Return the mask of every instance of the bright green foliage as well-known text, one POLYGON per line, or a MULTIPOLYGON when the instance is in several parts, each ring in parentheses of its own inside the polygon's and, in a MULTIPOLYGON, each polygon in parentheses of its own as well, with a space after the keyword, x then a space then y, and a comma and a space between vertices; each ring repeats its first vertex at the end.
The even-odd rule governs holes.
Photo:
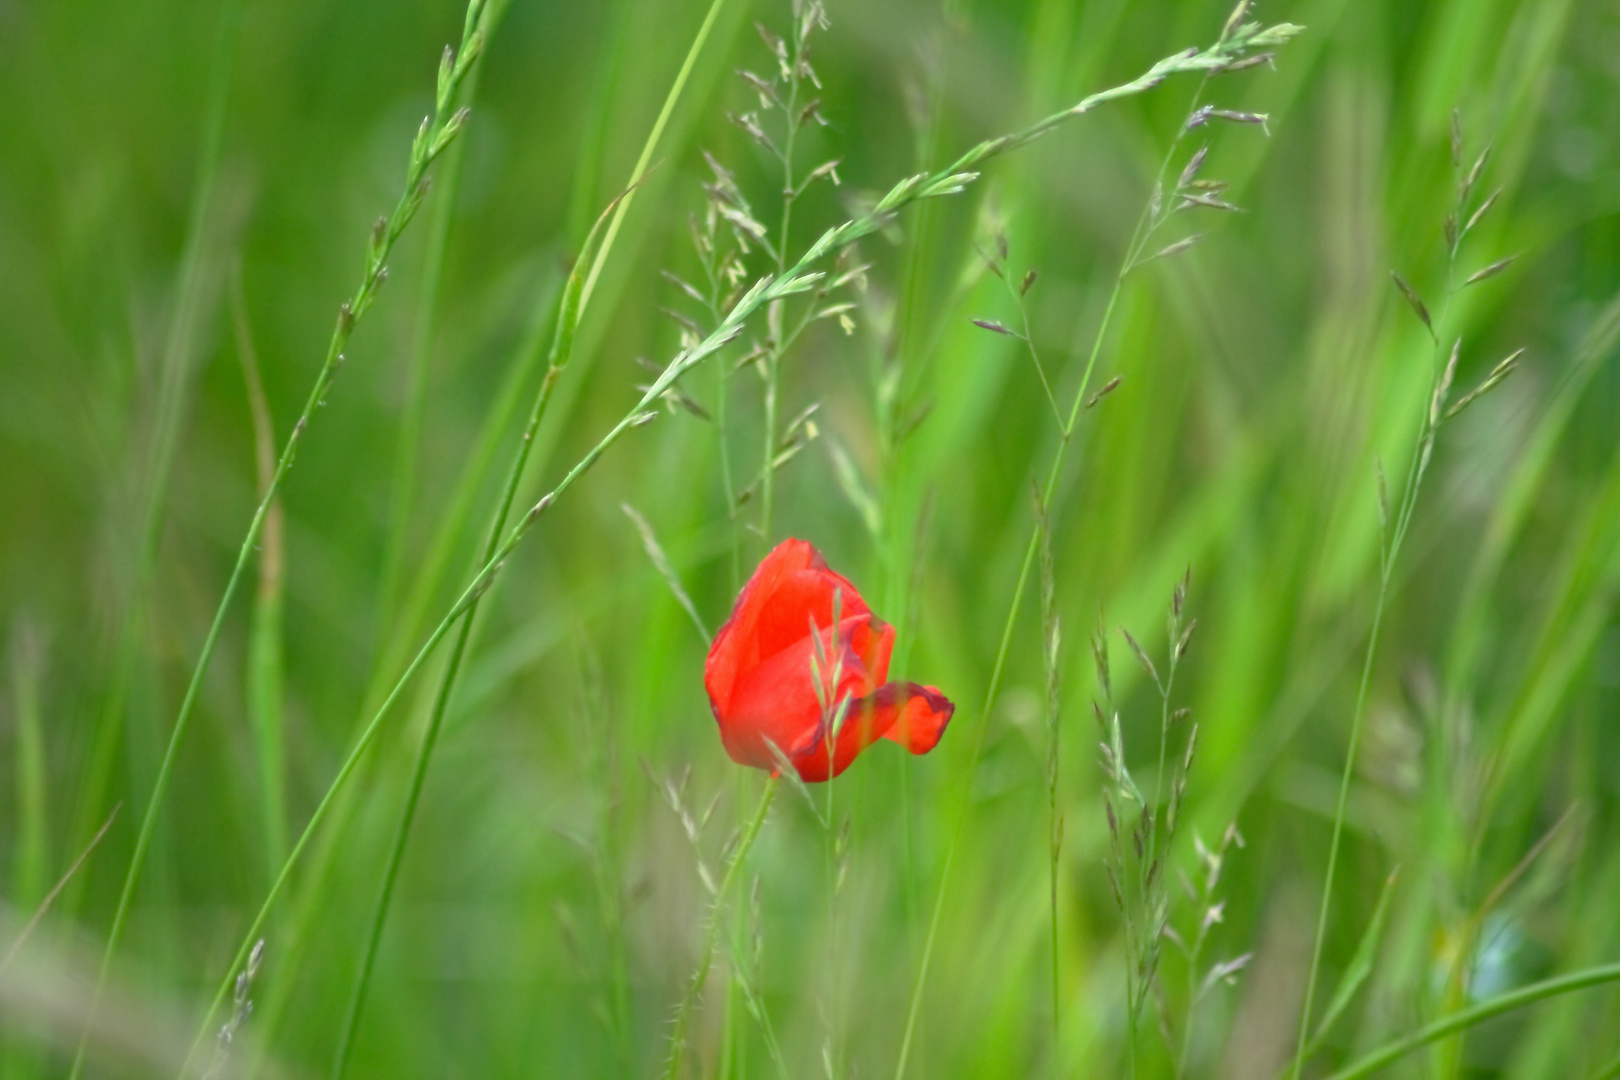
POLYGON ((111 957, 84 1058, 84 1077, 175 1077, 194 1042, 196 1073, 379 1076, 886 1076, 1277 1077, 1307 1036, 1306 1075, 1555 1078, 1613 1075, 1620 1053, 1620 846, 1620 361, 1618 13, 1602 0, 1269 0, 1229 25, 1226 0, 825 0, 683 0, 473 4, 482 48, 460 2, 0 2, 0 1078, 34 1080, 72 1070, 104 949, 111 957), (898 630, 894 674, 941 686, 959 710, 930 756, 877 746, 831 787, 776 792, 724 756, 702 686, 706 641, 769 542, 811 539, 898 630), (1308 1023, 1300 1020, 1338 806, 1337 859, 1308 1023), (193 679, 245 535, 252 541, 208 665, 193 679), (1209 73, 1262 52, 1275 63, 1209 73))

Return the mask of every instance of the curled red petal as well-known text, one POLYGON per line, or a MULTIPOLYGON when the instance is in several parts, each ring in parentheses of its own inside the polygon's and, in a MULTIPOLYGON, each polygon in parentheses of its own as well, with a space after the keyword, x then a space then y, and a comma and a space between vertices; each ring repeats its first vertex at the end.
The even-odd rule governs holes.
POLYGON ((935 687, 919 685, 915 683, 889 683, 879 693, 887 692, 893 687, 901 687, 906 699, 899 707, 895 722, 884 736, 901 744, 914 754, 925 754, 937 745, 954 714, 954 704, 935 687))
POLYGON ((880 687, 847 707, 833 748, 830 754, 826 741, 821 739, 805 754, 792 759, 802 779, 812 783, 827 780, 842 773, 864 749, 881 737, 899 742, 915 754, 926 753, 937 744, 954 712, 954 705, 936 689, 907 682, 893 682, 880 687))

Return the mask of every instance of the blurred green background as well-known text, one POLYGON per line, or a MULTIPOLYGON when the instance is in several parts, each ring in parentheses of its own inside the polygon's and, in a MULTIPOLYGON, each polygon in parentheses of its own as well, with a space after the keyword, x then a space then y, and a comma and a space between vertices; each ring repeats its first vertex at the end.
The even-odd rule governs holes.
MULTIPOLYGON (((1196 85, 1185 79, 1102 109, 995 163, 963 194, 922 204, 859 249, 872 268, 851 335, 819 322, 783 366, 783 417, 818 402, 817 437, 779 473, 773 536, 811 539, 901 633, 894 674, 938 685, 959 704, 952 730, 928 758, 875 747, 834 788, 852 829, 844 890, 828 903, 821 826, 784 790, 750 857, 724 956, 749 958, 792 1076, 824 1075, 823 1043, 836 1032, 840 1076, 892 1074, 953 822, 964 812, 908 1076, 1125 1075, 1122 928, 1108 891, 1087 633, 1105 619, 1132 769, 1153 777, 1159 708, 1114 627, 1164 655, 1163 606, 1187 566, 1199 630, 1176 686, 1200 724, 1176 865, 1235 821, 1248 845, 1227 855, 1210 956, 1254 959, 1200 1004, 1187 1075, 1272 1078, 1292 1052, 1339 777, 1378 583, 1378 461, 1398 489, 1427 400, 1432 349, 1388 275, 1396 269, 1441 313, 1452 109, 1461 113, 1466 161, 1494 146, 1479 189, 1503 194, 1463 244, 1463 272, 1522 251, 1507 271, 1461 292, 1441 331, 1462 336, 1459 389, 1523 346, 1520 371, 1442 431, 1384 617, 1317 1002, 1332 995, 1392 870, 1401 869, 1372 975, 1312 1066, 1329 1067, 1460 1004, 1620 955, 1620 439, 1620 145, 1620 9, 1598 0, 1269 0, 1256 16, 1309 28, 1267 67, 1214 79, 1208 100, 1271 119, 1195 132, 1241 213, 1178 217, 1202 242, 1128 277, 1096 372, 1124 382, 1078 425, 1053 520, 1062 656, 1061 1042, 1051 1033, 1041 625, 1030 590, 995 706, 983 703, 1057 429, 1027 354, 969 321, 1018 317, 980 257, 1004 230, 1015 274, 1038 267, 1029 315, 1060 400, 1073 394, 1129 235, 1196 85)), ((118 805, 106 837, 0 972, 0 1076, 65 1075, 137 828, 190 671, 256 502, 256 423, 243 356, 255 357, 278 446, 310 388, 338 302, 354 289, 369 223, 393 204, 443 45, 459 39, 463 11, 448 2, 0 2, 0 864, 0 953, 118 805)), ((596 213, 621 190, 709 4, 692 0, 513 1, 488 45, 469 122, 305 438, 260 558, 285 572, 242 589, 208 674, 109 984, 88 1076, 170 1076, 271 877, 380 696, 468 578, 539 371, 521 364, 596 213)), ((701 945, 707 905, 693 850, 659 789, 683 776, 711 869, 759 785, 723 755, 701 683, 705 645, 648 559, 622 502, 644 514, 709 627, 718 626, 763 543, 727 513, 715 423, 675 410, 613 447, 511 558, 484 607, 424 794, 361 1026, 351 1076, 650 1075, 701 945)), ((814 39, 823 115, 800 166, 839 156, 842 187, 819 187, 795 208, 796 250, 860 198, 1219 34, 1224 0, 827 0, 832 26, 814 39)), ((771 66, 753 21, 786 31, 788 0, 730 0, 722 7, 592 299, 523 490, 532 502, 634 402, 645 359, 675 355, 683 297, 659 270, 697 277, 687 219, 703 210, 704 148, 729 165, 773 228, 781 178, 727 114, 758 104, 732 69, 771 66)), ((415 683, 270 922, 250 1016, 225 1067, 311 1077, 329 1069, 436 678, 437 662, 415 683)), ((1589 1077, 1620 1057, 1620 997, 1600 988, 1516 1013, 1389 1071, 1390 1076, 1589 1077)), ((697 1013, 689 1075, 774 1076, 761 1031, 722 961, 697 1013)), ((711 410, 727 376, 731 452, 757 460, 761 384, 732 351, 690 375, 685 390, 711 410)), ((1150 1018, 1138 1068, 1173 1075, 1150 1018)), ((1186 973, 1165 967, 1175 1017, 1186 973)))

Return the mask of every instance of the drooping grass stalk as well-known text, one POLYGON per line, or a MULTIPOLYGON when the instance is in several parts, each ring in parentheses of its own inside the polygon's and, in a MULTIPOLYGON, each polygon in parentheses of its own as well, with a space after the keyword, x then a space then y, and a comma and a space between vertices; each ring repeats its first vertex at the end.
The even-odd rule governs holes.
MULTIPOLYGON (((284 671, 282 645, 285 545, 283 508, 279 500, 271 503, 264 524, 249 638, 247 690, 249 720, 254 734, 264 832, 266 864, 272 877, 287 851, 284 749, 284 671)), ((240 263, 231 270, 229 304, 236 348, 250 407, 257 483, 261 496, 271 482, 276 465, 274 427, 259 367, 243 291, 240 263)))
MULTIPOLYGON (((466 142, 459 140, 446 151, 437 174, 437 196, 428 212, 421 267, 404 367, 405 402, 395 440, 394 469, 389 496, 389 524, 385 534, 379 601, 377 606, 378 626, 387 626, 397 607, 400 582, 413 513, 421 435, 427 406, 428 368, 438 321, 440 289, 452 221, 456 214, 466 142)), ((490 0, 485 17, 485 36, 494 35, 505 12, 508 0, 490 0)), ((464 85, 460 100, 470 103, 476 100, 480 68, 475 66, 464 85)))
MULTIPOLYGON (((418 752, 368 934, 367 943, 336 1052, 332 1074, 335 1080, 345 1076, 394 890, 427 773, 468 644, 480 596, 470 602, 433 700, 432 710, 418 752)), ((515 499, 524 475, 536 433, 545 416, 554 389, 569 360, 580 316, 584 258, 590 254, 606 218, 605 211, 587 235, 575 272, 571 274, 562 295, 548 367, 534 401, 481 556, 481 563, 490 563, 501 544, 515 499)))
POLYGON ((1380 548, 1379 585, 1351 721, 1350 734, 1340 779, 1327 862, 1291 1073, 1293 1080, 1300 1078, 1307 1055, 1312 1008, 1327 927, 1350 789, 1357 759, 1373 665, 1397 562, 1409 529, 1420 490, 1441 424, 1505 378, 1512 370, 1520 354, 1516 352, 1497 365, 1482 384, 1446 408, 1461 349, 1461 338, 1455 339, 1448 359, 1442 363, 1444 345, 1439 329, 1447 327, 1446 314, 1459 290, 1496 274, 1513 260, 1510 256, 1474 273, 1459 285, 1456 280, 1456 262, 1462 238, 1494 202, 1494 194, 1465 223, 1460 224, 1471 193, 1490 155, 1488 146, 1465 176, 1462 171, 1460 120, 1453 113, 1452 164, 1457 176, 1456 198, 1445 225, 1448 260, 1447 286, 1438 320, 1432 318, 1419 296, 1398 274, 1393 279, 1432 340, 1431 378, 1427 404, 1412 448, 1400 500, 1391 530, 1383 472, 1379 471, 1380 548))
MULTIPOLYGON (((1196 111, 1204 84, 1209 77, 1239 65, 1247 67, 1258 58, 1245 56, 1250 50, 1281 46, 1304 29, 1287 23, 1263 29, 1256 24, 1239 24, 1250 3, 1244 0, 1236 6, 1216 43, 1205 50, 1190 50, 1165 59, 1133 82, 1085 98, 1072 109, 1039 122, 1018 135, 980 145, 989 146, 1013 139, 1013 146, 1045 134, 1064 119, 1081 114, 1105 102, 1153 88, 1173 73, 1196 72, 1203 76, 1191 110, 1196 111)), ((1043 510, 1050 513, 1070 441, 1081 410, 1128 273, 1143 261, 1147 244, 1170 213, 1151 202, 1139 218, 1113 284, 1040 495, 1043 510)), ((949 839, 910 1002, 895 1073, 896 1080, 904 1077, 957 850, 964 829, 969 800, 961 798, 949 839)), ((964 774, 964 791, 970 790, 987 736, 990 715, 998 696, 1015 624, 1038 552, 1039 530, 1032 531, 1019 572, 964 774)), ((1177 132, 1160 168, 1154 194, 1162 195, 1163 179, 1187 128, 1184 124, 1177 132)))
POLYGON ((1443 1016, 1414 1032, 1372 1052, 1330 1076, 1326 1080, 1358 1080, 1371 1076, 1413 1051, 1499 1016, 1563 994, 1620 981, 1620 963, 1591 968, 1535 983, 1484 1001, 1472 1007, 1443 1016))
POLYGON ((715 893, 704 941, 698 963, 686 988, 676 1014, 671 1040, 662 1075, 667 1080, 677 1080, 686 1047, 691 1014, 712 965, 724 923, 724 907, 732 888, 764 821, 778 785, 778 778, 773 776, 766 781, 754 815, 739 839, 727 863, 725 872, 715 893))

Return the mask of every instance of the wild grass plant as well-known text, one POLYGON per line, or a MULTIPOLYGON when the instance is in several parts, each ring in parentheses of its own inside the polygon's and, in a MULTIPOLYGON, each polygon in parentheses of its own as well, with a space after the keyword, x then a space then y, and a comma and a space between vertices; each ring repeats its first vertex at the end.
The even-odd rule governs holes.
MULTIPOLYGON (((1617 1075, 1613 728, 1620 559, 1612 127, 1614 13, 1591 1, 1124 5, 1046 0, 472 2, 464 9, 140 3, 113 10, 76 2, 0 10, 0 357, 0 586, 7 639, 0 747, 0 1076, 352 1075, 1599 1077, 1617 1075), (827 785, 740 768, 722 750, 702 687, 705 653, 760 556, 789 535, 812 540, 896 629, 895 673, 938 685, 958 706, 939 747, 915 758, 881 742, 827 785)), ((836 635, 810 664, 826 730, 849 723, 836 635)))

